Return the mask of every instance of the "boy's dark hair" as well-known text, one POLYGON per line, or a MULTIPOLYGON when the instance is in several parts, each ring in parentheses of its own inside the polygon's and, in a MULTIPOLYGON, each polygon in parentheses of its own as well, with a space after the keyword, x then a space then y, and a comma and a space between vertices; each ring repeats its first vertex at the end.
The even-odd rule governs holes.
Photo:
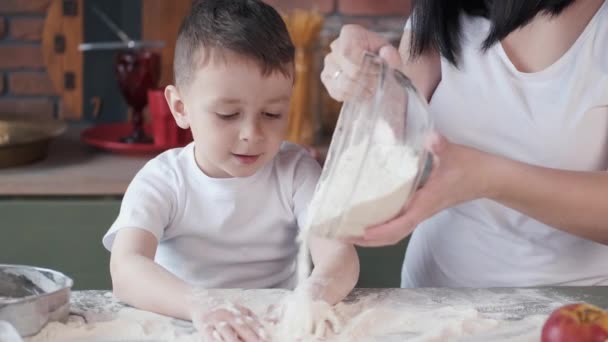
POLYGON ((504 38, 512 32, 528 24, 537 14, 542 13, 549 15, 557 15, 576 0, 413 0, 412 9, 412 29, 411 52, 413 57, 418 56, 429 49, 437 49, 440 54, 454 65, 457 65, 460 52, 460 36, 461 30, 460 15, 464 13, 476 16, 483 16, 491 22, 491 29, 481 48, 486 50, 504 38))
POLYGON ((252 60, 259 64, 264 75, 277 71, 287 75, 292 74, 295 49, 284 21, 278 12, 272 7, 259 0, 199 0, 194 2, 189 14, 184 20, 179 31, 175 49, 174 68, 175 81, 177 85, 184 85, 189 82, 200 61, 207 62, 213 53, 220 53, 227 50, 252 60))

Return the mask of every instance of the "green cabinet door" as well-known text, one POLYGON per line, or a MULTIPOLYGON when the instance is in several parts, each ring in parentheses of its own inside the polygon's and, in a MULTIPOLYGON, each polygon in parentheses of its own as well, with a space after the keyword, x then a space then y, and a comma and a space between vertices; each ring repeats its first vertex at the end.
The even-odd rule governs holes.
POLYGON ((0 263, 19 264, 29 265, 54 269, 62 272, 74 279, 74 289, 111 289, 111 283, 109 272, 109 253, 102 247, 101 238, 118 214, 121 199, 112 198, 108 199, 0 199, 0 263))
MULTIPOLYGON (((111 282, 109 271, 109 254, 101 244, 102 237, 117 216, 120 206, 120 198, 109 198, 37 199, 0 199, 0 263, 32 265, 58 270, 73 278, 75 283, 74 288, 79 290, 90 289, 111 289, 111 282)), ((361 273, 357 287, 375 288, 392 287, 399 287, 401 267, 408 239, 396 245, 379 248, 358 248, 361 266, 361 273)))
POLYGON ((400 287, 401 269, 405 254, 405 251, 410 237, 393 246, 380 247, 376 248, 366 248, 358 247, 357 250, 359 255, 361 268, 360 275, 357 287, 364 288, 396 288, 400 287))

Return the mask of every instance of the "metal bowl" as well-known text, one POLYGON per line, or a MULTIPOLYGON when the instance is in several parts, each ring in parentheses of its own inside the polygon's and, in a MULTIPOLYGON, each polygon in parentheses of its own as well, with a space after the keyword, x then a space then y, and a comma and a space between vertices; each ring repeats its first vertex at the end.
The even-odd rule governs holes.
POLYGON ((73 284, 73 280, 61 273, 52 270, 28 266, 14 265, 0 265, 0 321, 6 321, 13 325, 22 337, 36 335, 49 321, 66 321, 69 314, 69 303, 71 288, 73 284))
POLYGON ((14 115, 0 114, 0 168, 11 167, 30 163, 44 158, 47 155, 49 142, 54 138, 62 134, 67 128, 67 124, 61 121, 55 120, 27 120, 14 115))

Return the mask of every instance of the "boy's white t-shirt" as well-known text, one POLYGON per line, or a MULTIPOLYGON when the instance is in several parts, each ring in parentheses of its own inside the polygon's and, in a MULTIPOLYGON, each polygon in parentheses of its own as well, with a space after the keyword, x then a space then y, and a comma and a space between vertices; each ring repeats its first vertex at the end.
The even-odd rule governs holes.
POLYGON ((303 226, 308 204, 312 198, 321 169, 317 162, 302 148, 294 144, 284 143, 275 158, 252 176, 243 178, 211 178, 199 169, 194 157, 194 143, 185 147, 166 151, 150 161, 138 172, 125 193, 117 219, 103 238, 103 245, 110 251, 117 232, 121 229, 138 228, 151 232, 159 242, 155 261, 175 275, 191 284, 209 288, 293 288, 295 284, 295 263, 297 252, 296 238, 299 227, 303 226))
MULTIPOLYGON (((430 108, 437 130, 451 141, 519 161, 548 168, 585 171, 607 171, 608 164, 608 2, 605 2, 579 38, 565 55, 546 69, 536 73, 523 73, 517 70, 498 43, 485 52, 479 49, 491 26, 485 18, 462 16, 462 53, 458 68, 441 59, 442 79, 432 97, 430 108)), ((443 211, 419 225, 409 243, 402 272, 402 287, 438 286, 463 287, 535 286, 546 285, 608 285, 608 246, 578 237, 556 229, 491 200, 479 199, 443 211)))

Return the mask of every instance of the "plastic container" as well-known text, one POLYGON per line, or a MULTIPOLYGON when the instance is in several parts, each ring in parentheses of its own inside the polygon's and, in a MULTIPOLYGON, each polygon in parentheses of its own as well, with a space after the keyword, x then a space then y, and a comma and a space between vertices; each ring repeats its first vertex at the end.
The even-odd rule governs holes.
POLYGON ((399 213, 432 168, 432 159, 425 146, 433 127, 426 102, 418 93, 409 79, 401 72, 391 68, 378 56, 366 54, 359 77, 349 84, 351 93, 350 100, 344 103, 330 145, 327 159, 309 209, 309 219, 307 227, 312 233, 331 238, 361 237, 365 228, 388 221, 399 213))
POLYGON ((151 118, 152 132, 153 139, 156 146, 172 146, 172 147, 185 145, 193 140, 190 131, 191 130, 184 130, 177 126, 171 112, 164 95, 164 91, 161 89, 153 89, 148 91, 148 105, 151 118))

